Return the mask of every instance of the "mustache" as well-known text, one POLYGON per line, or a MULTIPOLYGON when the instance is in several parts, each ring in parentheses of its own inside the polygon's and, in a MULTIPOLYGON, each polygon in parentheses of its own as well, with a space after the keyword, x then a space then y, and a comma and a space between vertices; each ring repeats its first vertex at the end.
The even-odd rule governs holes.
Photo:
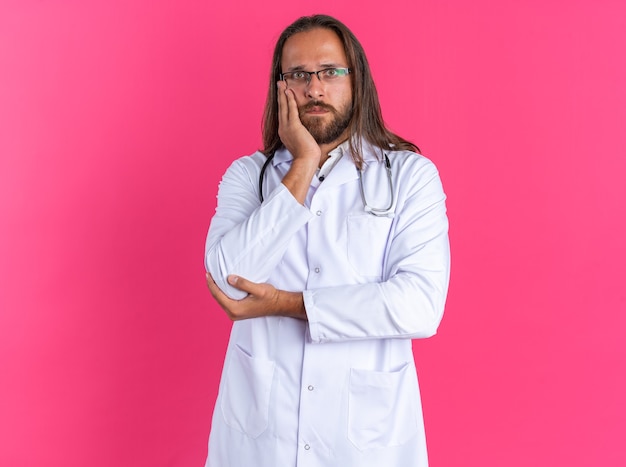
POLYGON ((318 108, 326 110, 331 112, 336 113, 336 109, 332 106, 323 102, 319 101, 311 101, 299 108, 301 114, 302 113, 303 113, 313 109, 314 108, 318 108))

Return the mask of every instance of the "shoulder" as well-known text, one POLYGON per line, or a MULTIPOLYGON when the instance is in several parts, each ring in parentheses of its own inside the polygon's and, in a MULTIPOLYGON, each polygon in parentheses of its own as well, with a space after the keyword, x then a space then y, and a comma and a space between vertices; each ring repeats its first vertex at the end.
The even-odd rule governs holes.
POLYGON ((253 190, 256 185, 262 167, 266 159, 265 155, 259 151, 250 155, 239 157, 233 161, 222 176, 219 186, 219 190, 226 190, 230 187, 238 187, 240 190, 243 185, 253 190))
POLYGON ((431 159, 421 154, 410 151, 400 150, 402 151, 387 151, 386 153, 391 164, 392 172, 395 171, 400 176, 423 177, 430 178, 439 176, 438 169, 431 159))
POLYGON ((234 160, 230 166, 228 170, 232 169, 241 171, 256 172, 260 171, 261 168, 267 159, 265 155, 261 151, 257 151, 252 154, 240 157, 234 160))
POLYGON ((228 179, 232 177, 248 179, 252 180, 258 177, 265 161, 267 160, 266 156, 260 151, 256 151, 255 153, 237 158, 230 165, 227 169, 222 179, 228 179))
POLYGON ((430 195, 434 195, 438 198, 445 199, 445 195, 439 172, 435 164, 426 156, 410 151, 392 151, 387 154, 390 160, 392 177, 400 193, 404 193, 408 197, 415 195, 422 197, 430 195))

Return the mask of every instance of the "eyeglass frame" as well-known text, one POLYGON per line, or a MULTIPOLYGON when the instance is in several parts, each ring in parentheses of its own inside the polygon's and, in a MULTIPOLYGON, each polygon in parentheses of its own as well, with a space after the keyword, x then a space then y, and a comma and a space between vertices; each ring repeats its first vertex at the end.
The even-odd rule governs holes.
POLYGON ((311 82, 313 74, 315 74, 321 83, 328 82, 323 80, 320 77, 319 73, 331 70, 338 70, 345 71, 345 75, 339 75, 336 77, 341 77, 346 76, 350 74, 352 70, 347 67, 330 67, 315 71, 296 70, 279 74, 280 80, 287 82, 286 75, 290 75, 296 73, 303 73, 307 74, 306 83, 302 83, 308 86, 311 82))

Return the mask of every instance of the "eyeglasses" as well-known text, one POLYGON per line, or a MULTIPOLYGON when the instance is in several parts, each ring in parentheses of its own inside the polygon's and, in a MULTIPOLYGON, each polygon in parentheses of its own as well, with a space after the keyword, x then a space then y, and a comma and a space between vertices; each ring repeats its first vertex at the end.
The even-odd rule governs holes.
POLYGON ((307 85, 311 82, 312 76, 315 74, 320 81, 324 83, 332 83, 340 80, 351 72, 349 68, 326 68, 318 71, 302 71, 304 70, 289 72, 280 74, 280 79, 285 81, 289 87, 302 87, 307 85))

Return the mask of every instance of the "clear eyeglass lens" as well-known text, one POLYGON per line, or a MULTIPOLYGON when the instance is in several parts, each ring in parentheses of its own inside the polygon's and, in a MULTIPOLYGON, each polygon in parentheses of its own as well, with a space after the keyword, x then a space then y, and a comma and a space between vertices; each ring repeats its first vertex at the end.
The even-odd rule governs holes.
POLYGON ((335 69, 326 69, 328 70, 323 70, 320 74, 322 79, 325 81, 331 81, 339 77, 340 75, 339 70, 335 69))
POLYGON ((308 73, 302 72, 295 72, 291 74, 291 80, 295 83, 305 83, 309 81, 310 77, 308 73))

